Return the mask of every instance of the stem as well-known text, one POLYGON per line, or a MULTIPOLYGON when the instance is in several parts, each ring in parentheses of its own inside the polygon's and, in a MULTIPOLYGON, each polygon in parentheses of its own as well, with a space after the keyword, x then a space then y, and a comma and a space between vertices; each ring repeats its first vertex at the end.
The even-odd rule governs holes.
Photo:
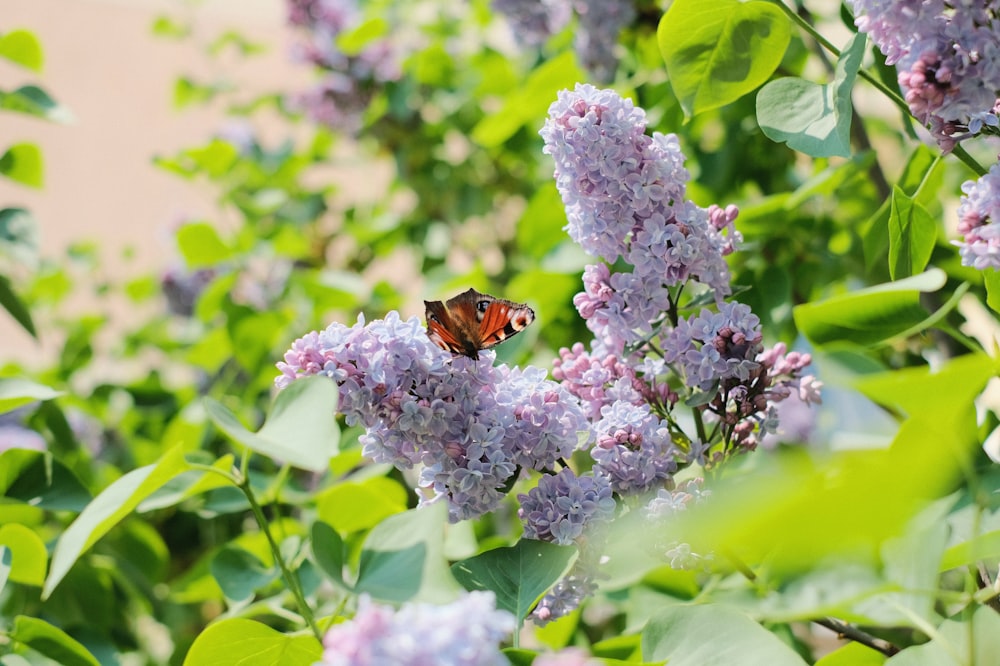
POLYGON ((243 491, 249 502, 256 521, 267 539, 274 559, 280 568, 285 582, 295 599, 300 614, 305 620, 318 640, 322 643, 323 636, 317 625, 311 609, 307 602, 299 581, 295 573, 288 569, 279 548, 270 530, 268 523, 261 507, 250 485, 249 476, 244 473, 238 487, 243 491))

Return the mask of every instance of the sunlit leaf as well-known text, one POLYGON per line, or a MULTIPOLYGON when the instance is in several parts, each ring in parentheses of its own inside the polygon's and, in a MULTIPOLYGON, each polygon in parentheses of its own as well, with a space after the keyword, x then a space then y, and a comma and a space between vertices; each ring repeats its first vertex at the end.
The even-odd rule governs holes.
POLYGON ((45 544, 35 532, 26 526, 15 523, 8 523, 0 527, 0 545, 7 548, 11 556, 11 567, 9 571, 9 579, 15 582, 39 587, 43 584, 48 557, 45 544))
POLYGON ((37 401, 51 400, 64 394, 61 392, 23 377, 0 377, 0 413, 7 412, 27 404, 37 401))
POLYGON ((322 655, 322 647, 313 635, 294 635, 282 633, 260 622, 239 618, 217 620, 198 635, 187 654, 183 663, 187 666, 199 666, 207 664, 250 666, 310 666, 319 661, 322 655))
POLYGON ((41 619, 21 615, 14 618, 13 629, 10 633, 11 638, 17 643, 23 644, 53 660, 63 666, 99 666, 99 662, 84 646, 57 627, 41 619))
POLYGON ((44 64, 44 56, 42 46, 36 35, 32 32, 25 30, 13 30, 13 31, 0 35, 0 56, 16 64, 36 72, 41 72, 44 64))
POLYGON ((44 183, 44 170, 42 153, 38 146, 32 143, 18 143, 9 147, 0 158, 0 174, 16 182, 40 189, 44 183))
POLYGON ((216 426, 233 441, 256 452, 288 463, 299 468, 317 472, 325 471, 331 457, 337 454, 339 431, 336 421, 337 385, 325 375, 297 380, 277 394, 265 423, 257 433, 247 430, 234 414, 217 401, 206 398, 204 402, 207 413, 216 426))
POLYGON ((771 3, 754 0, 747 2, 728 0, 705 2, 701 0, 675 0, 660 20, 657 37, 671 85, 686 115, 690 116, 734 102, 766 81, 779 65, 791 38, 789 19, 771 3))

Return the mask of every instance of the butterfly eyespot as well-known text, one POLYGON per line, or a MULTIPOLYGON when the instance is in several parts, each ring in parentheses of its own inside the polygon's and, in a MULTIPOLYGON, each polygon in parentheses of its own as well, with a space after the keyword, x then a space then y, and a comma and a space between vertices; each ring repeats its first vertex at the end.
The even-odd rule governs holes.
POLYGON ((492 301, 486 300, 481 300, 476 303, 476 309, 481 313, 485 313, 489 306, 492 301))

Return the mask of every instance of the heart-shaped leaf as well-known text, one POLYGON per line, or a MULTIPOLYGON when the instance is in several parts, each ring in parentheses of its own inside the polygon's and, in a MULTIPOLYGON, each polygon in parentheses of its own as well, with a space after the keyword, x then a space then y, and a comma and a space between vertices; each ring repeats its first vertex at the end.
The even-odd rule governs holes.
POLYGON ((796 77, 787 77, 770 82, 761 89, 757 97, 757 117, 759 125, 766 136, 776 142, 785 142, 791 148, 815 157, 850 156, 850 133, 852 104, 850 95, 865 49, 865 35, 859 34, 854 36, 842 52, 837 64, 833 82, 821 85, 796 77))

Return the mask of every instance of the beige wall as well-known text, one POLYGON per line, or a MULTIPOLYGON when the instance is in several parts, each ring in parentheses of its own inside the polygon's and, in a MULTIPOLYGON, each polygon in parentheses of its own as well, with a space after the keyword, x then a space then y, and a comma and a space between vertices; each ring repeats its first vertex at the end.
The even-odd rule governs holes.
MULTIPOLYGON (((219 217, 212 204, 217 193, 205 185, 185 181, 153 167, 151 158, 201 143, 225 123, 220 107, 175 110, 171 104, 174 79, 181 74, 207 81, 227 77, 247 93, 280 90, 308 81, 308 73, 288 60, 287 51, 292 38, 284 23, 284 0, 206 0, 197 6, 178 0, 1 0, 0 5, 0 32, 23 27, 37 33, 43 44, 47 61, 41 76, 0 62, 0 87, 8 89, 36 82, 73 111, 75 124, 60 126, 8 113, 0 113, 0 147, 15 141, 34 141, 42 147, 46 164, 46 186, 37 191, 0 180, 0 207, 15 205, 29 208, 41 226, 43 255, 58 258, 66 246, 78 240, 98 240, 104 260, 100 269, 113 278, 168 263, 173 251, 168 229, 183 216, 219 217), (203 54, 203 47, 230 27, 269 46, 268 54, 243 61, 232 55, 213 61, 203 54), (194 36, 181 42, 152 37, 151 24, 159 14, 196 19, 194 36), (124 247, 135 248, 136 265, 126 266, 120 258, 124 247)), ((4 315, 0 313, 0 365, 14 354, 36 354, 42 351, 4 315)))

